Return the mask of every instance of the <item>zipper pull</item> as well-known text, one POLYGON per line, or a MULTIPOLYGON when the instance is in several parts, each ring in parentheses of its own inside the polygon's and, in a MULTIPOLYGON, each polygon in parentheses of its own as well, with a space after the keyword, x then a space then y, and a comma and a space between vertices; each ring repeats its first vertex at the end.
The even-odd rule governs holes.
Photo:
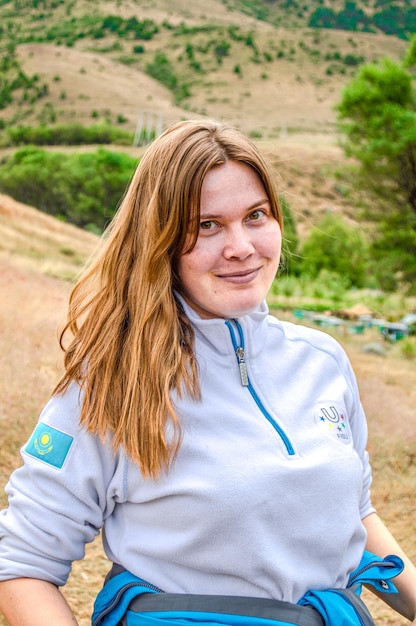
POLYGON ((238 361, 242 386, 248 387, 249 385, 248 375, 245 360, 245 355, 244 350, 241 346, 236 349, 236 353, 238 361))

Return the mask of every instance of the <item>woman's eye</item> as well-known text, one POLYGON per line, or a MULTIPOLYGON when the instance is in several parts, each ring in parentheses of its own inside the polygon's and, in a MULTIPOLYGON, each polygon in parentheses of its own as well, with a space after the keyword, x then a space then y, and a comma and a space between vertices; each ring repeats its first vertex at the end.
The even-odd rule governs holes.
POLYGON ((256 210, 249 214, 248 219, 248 220, 253 221, 259 220, 263 213, 261 210, 256 210))
POLYGON ((210 221, 204 221, 200 223, 200 229, 203 230, 211 230, 214 226, 214 222, 210 221))

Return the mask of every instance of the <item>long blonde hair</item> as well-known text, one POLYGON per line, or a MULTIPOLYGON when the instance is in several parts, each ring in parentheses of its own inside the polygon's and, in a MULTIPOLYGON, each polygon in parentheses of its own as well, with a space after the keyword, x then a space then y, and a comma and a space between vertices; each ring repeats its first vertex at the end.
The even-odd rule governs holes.
POLYGON ((199 207, 202 184, 207 171, 229 160, 240 161, 254 168, 263 182, 273 214, 282 226, 281 212, 271 167, 254 144, 232 127, 212 121, 185 121, 174 124, 151 145, 141 160, 117 212, 104 236, 102 249, 75 286, 70 297, 67 323, 61 335, 61 344, 65 352, 65 373, 53 392, 63 393, 74 380, 81 385, 83 391, 80 423, 102 439, 112 434, 114 451, 122 446, 130 457, 137 462, 144 476, 157 477, 162 470, 168 470, 178 451, 181 437, 180 426, 172 398, 173 391, 179 399, 185 393, 198 400, 200 395, 193 330, 175 295, 181 288, 176 269, 178 258, 195 246, 199 222, 199 207), (72 336, 67 349, 62 345, 68 332, 72 336), (173 427, 169 436, 165 429, 169 422, 173 427), (194 224, 194 232, 189 232, 190 224, 194 224))

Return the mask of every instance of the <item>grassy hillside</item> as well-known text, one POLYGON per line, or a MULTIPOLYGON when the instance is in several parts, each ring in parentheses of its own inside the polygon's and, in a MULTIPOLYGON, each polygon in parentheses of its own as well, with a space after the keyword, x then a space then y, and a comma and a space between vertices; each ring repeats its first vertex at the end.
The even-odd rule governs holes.
MULTIPOLYGON (((178 118, 206 115, 229 120, 256 138, 278 139, 289 134, 306 134, 324 141, 333 141, 335 117, 333 108, 342 88, 360 65, 387 55, 398 60, 407 46, 404 40, 378 32, 355 32, 307 27, 310 14, 319 6, 318 2, 301 3, 309 10, 301 11, 296 2, 217 0, 188 2, 184 0, 145 2, 130 0, 121 2, 44 0, 17 0, 0 3, 0 68, 0 126, 6 127, 21 124, 50 124, 74 121, 90 124, 108 120, 133 133, 141 113, 149 123, 165 125, 178 118)), ((330 3, 340 9, 343 3, 330 3)))

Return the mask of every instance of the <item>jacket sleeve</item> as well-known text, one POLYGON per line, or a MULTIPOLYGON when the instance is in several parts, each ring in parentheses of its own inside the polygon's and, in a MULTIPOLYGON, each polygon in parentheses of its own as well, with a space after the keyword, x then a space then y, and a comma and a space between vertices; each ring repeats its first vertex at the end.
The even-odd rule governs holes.
POLYGON ((351 364, 342 347, 341 349, 343 356, 340 362, 351 390, 352 406, 350 421, 350 425, 353 439, 353 445, 362 463, 362 470, 363 482, 361 499, 360 504, 360 515, 362 519, 375 511, 371 501, 370 489, 372 481, 372 470, 369 455, 367 450, 368 436, 368 428, 367 421, 361 401, 356 377, 351 364))
POLYGON ((53 397, 47 404, 31 437, 21 451, 23 463, 11 476, 6 488, 10 506, 0 514, 0 580, 21 577, 39 578, 60 585, 65 584, 71 568, 72 561, 84 558, 85 544, 92 541, 99 532, 104 520, 112 511, 122 486, 123 455, 113 453, 110 441, 103 442, 79 426, 80 402, 79 386, 73 385, 64 395, 53 397))

